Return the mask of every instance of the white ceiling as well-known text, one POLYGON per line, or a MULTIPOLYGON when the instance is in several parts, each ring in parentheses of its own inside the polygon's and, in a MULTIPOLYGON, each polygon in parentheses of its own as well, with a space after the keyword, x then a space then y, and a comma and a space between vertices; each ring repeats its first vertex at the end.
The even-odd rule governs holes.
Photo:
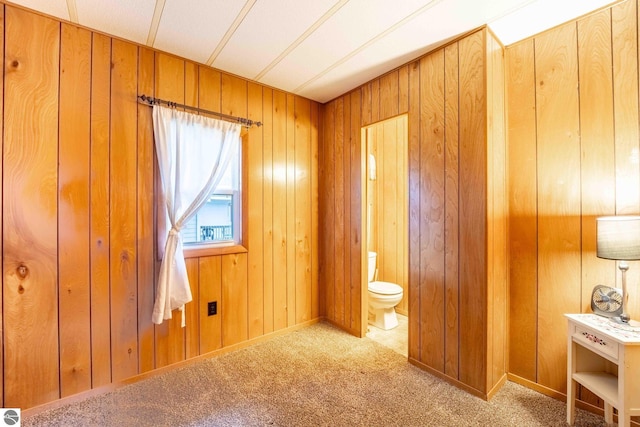
POLYGON ((321 102, 325 102, 413 59, 454 37, 487 23, 503 44, 507 45, 612 3, 612 0, 11 0, 11 2, 61 19, 186 58, 240 76, 321 102))

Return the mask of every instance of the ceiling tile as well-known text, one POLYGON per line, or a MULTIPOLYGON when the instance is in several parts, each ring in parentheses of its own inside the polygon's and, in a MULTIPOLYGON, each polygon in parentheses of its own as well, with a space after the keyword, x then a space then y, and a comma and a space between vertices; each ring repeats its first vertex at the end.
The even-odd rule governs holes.
POLYGON ((154 47, 163 51, 174 53, 201 63, 206 63, 245 4, 246 0, 167 0, 162 15, 155 40, 154 47))
POLYGON ((90 28, 96 29, 102 32, 132 41, 141 44, 146 44, 149 29, 155 6, 155 0, 76 0, 79 23, 90 28))
POLYGON ((257 2, 223 50, 213 63, 214 67, 225 70, 233 70, 235 74, 253 79, 306 31, 310 27, 338 2, 334 0, 315 0, 311 2, 295 0, 265 0, 257 2))
POLYGON ((288 90, 292 90, 312 78, 320 71, 325 69, 364 44, 381 32, 386 30, 418 9, 432 2, 425 0, 408 0, 393 3, 393 7, 384 7, 389 4, 389 0, 351 0, 321 27, 311 35, 259 81, 288 90))

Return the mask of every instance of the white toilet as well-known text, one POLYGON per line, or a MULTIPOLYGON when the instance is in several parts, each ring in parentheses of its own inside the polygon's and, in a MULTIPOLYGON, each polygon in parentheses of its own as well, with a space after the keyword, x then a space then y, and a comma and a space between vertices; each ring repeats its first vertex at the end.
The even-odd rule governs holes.
POLYGON ((403 295, 403 291, 402 287, 396 284, 382 281, 374 281, 376 270, 377 252, 369 252, 368 265, 368 323, 381 329, 386 330, 392 329, 398 325, 398 321, 394 307, 402 300, 403 295))

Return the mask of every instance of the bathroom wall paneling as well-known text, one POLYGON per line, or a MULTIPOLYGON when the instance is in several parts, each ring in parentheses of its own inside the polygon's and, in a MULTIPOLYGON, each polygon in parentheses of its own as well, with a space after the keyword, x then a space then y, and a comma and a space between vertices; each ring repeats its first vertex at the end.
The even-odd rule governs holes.
POLYGON ((11 5, 0 4, 0 47, 6 68, 0 91, 3 100, 2 199, 3 300, 2 407, 20 407, 25 411, 142 374, 232 346, 239 346, 316 321, 322 314, 319 301, 324 297, 318 285, 318 205, 319 177, 318 164, 320 107, 316 102, 259 85, 196 63, 61 22, 11 5), (181 328, 179 312, 159 326, 150 322, 158 270, 155 224, 157 182, 151 108, 137 103, 136 96, 143 93, 186 104, 262 121, 264 126, 247 129, 243 139, 246 189, 245 251, 208 256, 188 255, 187 268, 194 300, 186 305, 186 328, 181 328), (218 315, 206 316, 207 302, 218 301, 218 315))
MULTIPOLYGON (((334 249, 337 241, 360 231, 365 222, 352 220, 363 214, 334 198, 335 173, 344 166, 336 161, 337 145, 357 142, 339 138, 345 131, 335 131, 344 126, 367 126, 408 112, 408 257, 408 270, 409 358, 411 362, 479 396, 489 397, 506 378, 506 337, 503 331, 506 326, 506 249, 503 243, 506 239, 504 109, 502 62, 502 49, 487 29, 481 29, 325 104, 322 120, 323 136, 319 166, 327 186, 320 194, 321 229, 327 238, 321 246, 321 282, 328 284, 326 305, 327 317, 344 329, 363 335, 366 331, 366 319, 355 325, 348 323, 360 307, 352 301, 350 314, 341 303, 343 287, 333 286, 339 273, 334 249), (360 120, 346 124, 339 113, 348 97, 361 99, 360 120), (347 231, 335 219, 337 215, 352 218, 347 231), (495 175, 488 177, 488 164, 499 168, 495 175), (490 304, 487 300, 488 293, 496 300, 490 304), (499 92, 489 97, 487 90, 499 92)), ((362 178, 352 175, 351 181, 345 183, 353 194, 354 189, 364 188, 362 178)), ((358 280, 366 291, 366 272, 361 268, 358 280)), ((352 264, 351 280, 356 281, 352 264)), ((353 163, 363 161, 364 155, 353 163)))
MULTIPOLYGON (((510 379, 561 399, 566 393, 566 334, 564 312, 590 312, 590 297, 593 287, 598 284, 620 287, 620 276, 615 262, 596 258, 595 250, 595 218, 601 215, 638 214, 640 207, 638 152, 638 10, 636 1, 624 1, 510 46, 506 50, 507 66, 508 142, 510 298, 509 353, 510 379)), ((628 310, 634 319, 640 316, 640 294, 631 287, 628 310)), ((602 401, 582 387, 578 397, 585 403, 602 407, 602 401)), ((630 283, 637 283, 640 277, 640 262, 630 262, 630 283)))

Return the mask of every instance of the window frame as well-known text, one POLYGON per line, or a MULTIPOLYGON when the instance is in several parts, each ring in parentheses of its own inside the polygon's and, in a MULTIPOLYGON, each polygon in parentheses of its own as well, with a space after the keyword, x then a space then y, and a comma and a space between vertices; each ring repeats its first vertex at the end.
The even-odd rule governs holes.
MULTIPOLYGON (((248 173, 247 169, 248 163, 248 137, 249 133, 247 129, 243 128, 240 135, 241 140, 240 179, 240 212, 238 215, 240 222, 240 234, 238 243, 234 244, 183 244, 183 253, 185 259, 229 254, 244 253, 249 252, 246 243, 248 240, 247 236, 248 202, 247 192, 248 190, 248 173)), ((156 160, 154 163, 154 199, 156 200, 154 212, 156 236, 157 260, 161 261, 163 257, 164 253, 169 225, 166 220, 166 215, 162 214, 166 210, 165 201, 161 191, 161 180, 157 161, 157 157, 154 145, 154 156, 156 160)))

